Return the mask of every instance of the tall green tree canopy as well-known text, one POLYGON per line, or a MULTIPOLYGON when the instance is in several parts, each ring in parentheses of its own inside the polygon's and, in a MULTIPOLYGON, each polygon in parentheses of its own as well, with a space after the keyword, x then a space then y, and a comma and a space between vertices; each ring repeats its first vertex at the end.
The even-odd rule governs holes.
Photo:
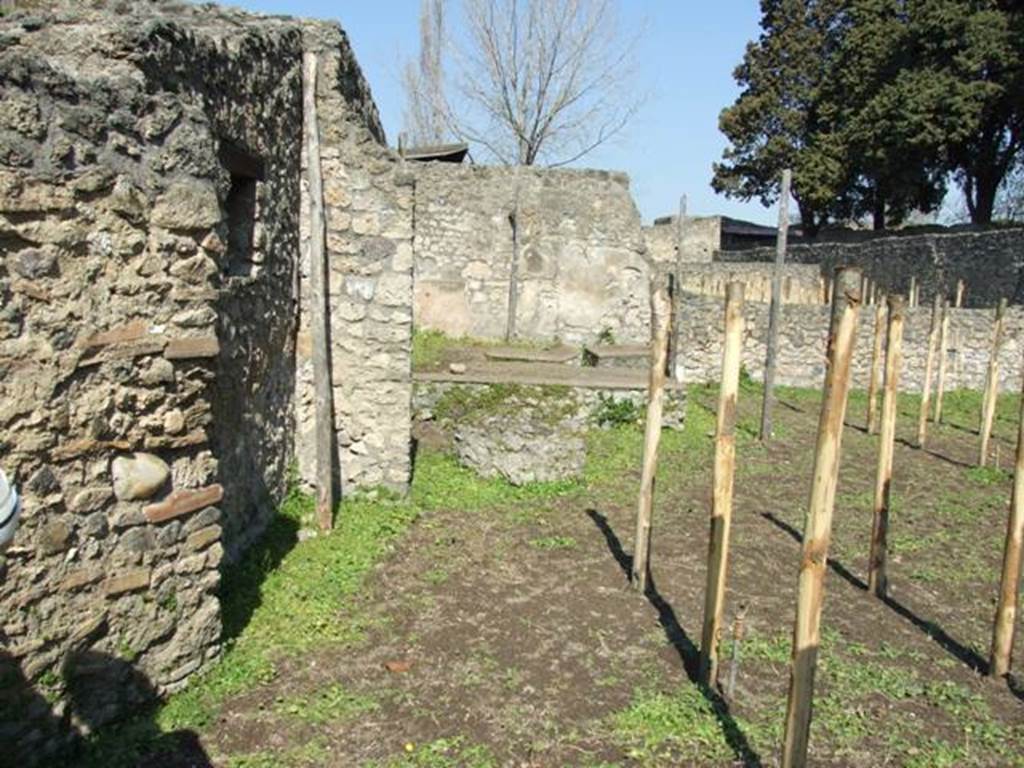
POLYGON ((712 187, 730 196, 774 202, 780 170, 788 165, 794 171, 794 192, 806 230, 814 232, 822 222, 871 218, 877 228, 902 221, 910 212, 935 210, 941 203, 951 176, 960 184, 973 222, 990 222, 999 185, 1024 157, 1024 12, 1017 0, 762 0, 762 36, 749 46, 735 75, 743 90, 736 102, 721 113, 720 126, 730 142, 721 163, 715 165, 712 187))

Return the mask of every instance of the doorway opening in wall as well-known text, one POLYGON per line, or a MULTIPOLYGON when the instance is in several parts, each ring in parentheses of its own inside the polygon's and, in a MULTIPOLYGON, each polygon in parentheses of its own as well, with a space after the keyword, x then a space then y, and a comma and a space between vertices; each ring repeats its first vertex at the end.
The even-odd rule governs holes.
POLYGON ((256 235, 259 216, 260 187, 264 179, 264 164, 259 157, 230 142, 222 141, 219 153, 221 164, 230 174, 231 183, 226 201, 228 231, 227 236, 227 256, 224 269, 228 277, 252 277, 256 275, 262 262, 262 255, 256 235))

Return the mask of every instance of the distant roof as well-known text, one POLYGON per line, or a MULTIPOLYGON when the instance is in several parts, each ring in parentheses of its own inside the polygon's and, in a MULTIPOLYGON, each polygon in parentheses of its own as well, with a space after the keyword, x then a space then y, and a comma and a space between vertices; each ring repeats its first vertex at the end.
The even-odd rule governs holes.
POLYGON ((723 234, 768 237, 774 238, 777 234, 776 227, 767 226, 732 218, 725 216, 721 216, 721 230, 723 234))
POLYGON ((402 153, 405 159, 421 162, 436 161, 454 163, 462 163, 468 153, 469 145, 465 143, 456 143, 458 144, 430 145, 406 148, 402 153))

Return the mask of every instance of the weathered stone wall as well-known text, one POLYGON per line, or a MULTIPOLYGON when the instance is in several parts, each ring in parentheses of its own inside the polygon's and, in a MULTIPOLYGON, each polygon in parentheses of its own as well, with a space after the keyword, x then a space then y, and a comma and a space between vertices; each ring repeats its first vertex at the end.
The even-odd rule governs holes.
MULTIPOLYGON (((707 296, 724 297, 728 282, 741 281, 745 287, 745 297, 750 301, 770 301, 774 265, 762 263, 725 262, 702 264, 683 264, 681 271, 681 287, 684 292, 707 296)), ((789 304, 822 304, 824 295, 824 287, 819 268, 815 265, 795 264, 785 264, 782 268, 782 302, 789 304)))
MULTIPOLYGON (((404 491, 410 480, 410 430, 412 315, 412 242, 413 176, 383 144, 383 134, 365 82, 360 77, 351 87, 343 85, 353 78, 353 58, 338 30, 333 41, 321 31, 309 40, 310 50, 321 50, 318 100, 329 270, 329 320, 333 393, 340 478, 343 492, 380 485, 404 491)), ((308 281, 304 278, 298 366, 298 454, 300 474, 311 485, 315 477, 315 430, 311 349, 308 331, 310 299, 308 281)), ((304 188, 302 222, 306 224, 308 202, 304 188)), ((309 274, 308 253, 304 248, 303 277, 309 274)))
POLYGON ((639 216, 631 197, 626 175, 609 172, 461 166, 432 163, 416 166, 414 258, 415 264, 414 314, 417 326, 438 329, 455 336, 504 337, 507 322, 513 243, 513 212, 518 246, 516 331, 523 338, 558 339, 573 343, 592 341, 605 329, 621 342, 649 340, 648 273, 639 216))
MULTIPOLYGON (((783 311, 780 329, 777 380, 780 384, 820 388, 824 378, 829 306, 789 305, 783 311)), ((689 295, 684 301, 677 362, 686 382, 714 382, 720 379, 724 307, 722 300, 689 295)), ((993 310, 951 309, 946 389, 964 388, 982 389, 985 381, 994 315, 993 310)), ((931 312, 930 306, 906 309, 900 391, 918 391, 922 390, 931 312)), ((1003 391, 1018 391, 1020 386, 1022 352, 1024 348, 1024 310, 1012 306, 1007 314, 1000 356, 1000 386, 1003 391)), ((755 380, 763 380, 769 304, 761 302, 746 302, 744 308, 745 327, 742 365, 755 380)), ((852 387, 867 388, 872 350, 875 306, 861 307, 852 371, 852 387)))
MULTIPOLYGON (((1024 228, 1002 229, 920 234, 871 238, 855 242, 825 242, 791 245, 787 252, 787 262, 818 264, 825 275, 831 275, 838 266, 857 266, 884 291, 907 294, 912 276, 921 286, 921 303, 927 306, 937 289, 951 296, 958 280, 963 279, 966 286, 965 307, 991 307, 1003 296, 1016 303, 1024 303, 1024 228)), ((721 251, 716 256, 717 261, 770 261, 774 259, 774 248, 757 248, 738 251, 721 251)))
POLYGON ((18 746, 3 759, 46 761, 48 754, 78 731, 92 729, 156 693, 174 690, 218 655, 221 626, 218 590, 222 559, 242 551, 262 531, 285 487, 287 466, 296 452, 295 343, 299 312, 301 57, 305 46, 324 50, 321 101, 330 216, 336 409, 346 486, 408 481, 408 374, 411 290, 411 194, 383 148, 375 109, 343 33, 335 27, 190 5, 96 2, 4 16, 0 26, 0 463, 24 494, 23 524, 13 547, 0 557, 0 743, 18 746))
MULTIPOLYGON (((683 263, 710 263, 720 247, 721 239, 721 217, 691 217, 685 217, 683 232, 683 263)), ((653 225, 642 227, 649 259, 658 264, 674 264, 679 245, 678 216, 668 216, 656 219, 653 225)))

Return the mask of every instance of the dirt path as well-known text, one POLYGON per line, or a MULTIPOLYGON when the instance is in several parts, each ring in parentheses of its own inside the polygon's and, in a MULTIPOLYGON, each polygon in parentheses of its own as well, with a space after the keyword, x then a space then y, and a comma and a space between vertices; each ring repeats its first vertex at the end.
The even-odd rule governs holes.
MULTIPOLYGON (((816 393, 784 391, 778 439, 766 449, 751 439, 758 406, 754 392, 742 393, 736 507, 727 620, 745 603, 746 625, 734 700, 693 684, 701 621, 714 392, 693 392, 686 434, 666 434, 657 486, 652 589, 643 597, 627 586, 640 443, 637 431, 607 432, 593 440, 586 485, 473 506, 453 490, 449 503, 421 517, 371 575, 358 601, 369 631, 365 641, 353 647, 326 646, 280 662, 274 681, 232 698, 199 735, 215 765, 450 766, 774 765, 778 760, 798 556, 817 412, 816 393)), ((892 599, 885 603, 868 596, 864 587, 876 442, 862 430, 863 400, 853 398, 846 433, 824 619, 825 630, 812 732, 812 755, 815 765, 1002 766, 1024 764, 1024 694, 1019 685, 980 677, 987 651, 1009 485, 1008 474, 970 469, 976 439, 967 426, 969 410, 951 426, 937 428, 928 454, 900 442, 895 450, 897 507, 892 522, 892 599)), ((996 427, 1004 456, 1011 456, 1012 403, 996 427)), ((914 404, 908 401, 899 435, 909 437, 916 424, 914 404)), ((723 672, 729 671, 730 648, 724 648, 723 672)))

